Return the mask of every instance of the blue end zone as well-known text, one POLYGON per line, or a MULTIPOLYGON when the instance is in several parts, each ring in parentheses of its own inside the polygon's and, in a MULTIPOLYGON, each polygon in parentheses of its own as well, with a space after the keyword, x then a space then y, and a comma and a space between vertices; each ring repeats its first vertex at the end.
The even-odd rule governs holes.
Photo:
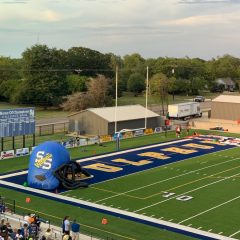
MULTIPOLYGON (((211 143, 201 143, 202 139, 185 139, 185 141, 172 141, 167 143, 160 143, 159 146, 151 147, 150 146, 138 148, 135 151, 134 148, 131 152, 125 151, 119 152, 119 154, 110 156, 103 155, 96 159, 92 158, 91 160, 83 160, 80 164, 87 169, 93 177, 83 181, 90 184, 94 184, 117 178, 127 175, 158 167, 168 164, 207 154, 235 147, 231 145, 219 145, 211 143), (104 164, 111 166, 114 166, 122 169, 116 172, 106 172, 99 170, 92 169, 88 169, 88 166, 99 163, 104 164), (130 161, 137 162, 143 160, 147 160, 152 162, 146 165, 138 166, 134 166, 130 164, 126 163, 122 163, 112 162, 116 159, 125 159, 130 161), (154 158, 154 157, 139 156, 139 154, 145 153, 147 152, 152 152, 164 154, 170 158, 163 160, 154 158), (192 153, 186 154, 182 154, 174 152, 164 151, 164 149, 170 148, 175 147, 187 150, 194 150, 197 151, 192 153), (189 143, 196 144, 204 145, 214 147, 210 149, 202 149, 190 147, 186 147, 182 145, 189 144, 189 143)), ((27 174, 23 174, 4 178, 3 180, 6 181, 22 185, 27 179, 27 174)), ((64 189, 59 189, 59 191, 64 191, 64 189)))

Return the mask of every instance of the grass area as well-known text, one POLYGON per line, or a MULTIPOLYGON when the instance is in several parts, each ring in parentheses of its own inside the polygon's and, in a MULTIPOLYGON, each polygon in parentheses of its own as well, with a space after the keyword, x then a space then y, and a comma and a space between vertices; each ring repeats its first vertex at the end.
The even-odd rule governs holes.
MULTIPOLYGON (((145 95, 134 96, 134 94, 126 92, 122 94, 124 95, 118 99, 118 104, 121 105, 140 104, 144 106, 145 105, 146 97, 145 95)), ((168 95, 168 98, 169 104, 175 104, 185 102, 194 99, 195 95, 193 96, 179 95, 175 95, 174 100, 172 95, 168 95)), ((149 105, 154 104, 161 104, 160 97, 153 96, 149 96, 148 99, 148 103, 149 105)), ((219 95, 219 93, 216 93, 204 92, 198 95, 202 95, 209 99, 213 99, 219 95)))
POLYGON ((37 120, 49 118, 64 118, 68 116, 69 112, 60 110, 48 109, 44 109, 41 107, 37 107, 29 105, 17 105, 4 102, 0 102, 0 109, 7 109, 22 108, 31 107, 35 107, 36 119, 37 120))
POLYGON ((71 220, 76 219, 81 225, 81 232, 98 237, 101 237, 101 239, 122 240, 146 240, 146 236, 148 240, 155 240, 161 238, 161 239, 168 240, 176 239, 181 240, 187 240, 193 239, 184 236, 141 224, 136 223, 119 218, 114 217, 107 215, 79 208, 74 207, 54 201, 43 198, 40 198, 19 192, 14 191, 0 187, 0 193, 4 196, 12 199, 16 199, 16 209, 18 213, 23 215, 30 212, 33 212, 40 215, 44 219, 50 220, 51 223, 56 225, 61 226, 61 222, 63 218, 67 215, 71 216, 71 220), (108 219, 109 224, 105 225, 100 224, 103 217, 108 219), (31 197, 31 203, 26 203, 26 197, 31 197))
MULTIPOLYGON (((39 145, 41 143, 47 141, 57 141, 61 142, 66 140, 70 138, 63 133, 57 133, 52 135, 36 136, 35 141, 35 145, 39 145)), ((13 149, 13 141, 12 137, 7 137, 5 138, 4 139, 4 150, 9 150, 13 149)), ((15 149, 24 147, 23 146, 23 137, 21 136, 16 136, 14 141, 15 143, 14 148, 15 146, 15 149)), ((31 135, 26 135, 25 138, 25 147, 32 147, 33 145, 33 136, 31 135)))
MULTIPOLYGON (((154 207, 150 207, 143 211, 139 211, 140 215, 144 213, 148 216, 154 215, 159 218, 161 217, 165 220, 175 219, 173 222, 179 222, 200 212, 227 201, 237 196, 237 190, 240 186, 240 178, 236 178, 234 182, 231 176, 239 173, 239 161, 227 161, 239 157, 239 148, 234 149, 215 154, 210 154, 181 162, 175 163, 166 168, 161 167, 92 186, 91 188, 69 192, 67 194, 88 200, 91 196, 92 201, 99 201, 104 198, 111 197, 104 203, 108 206, 112 205, 123 209, 128 208, 132 211, 138 210, 148 205, 165 200, 161 193, 166 190, 179 194, 189 191, 225 178, 230 178, 215 184, 211 187, 191 193, 195 200, 184 203, 171 199, 154 207), (163 184, 154 184, 155 187, 149 187, 148 185, 158 182, 156 181, 167 181, 163 184), (190 173, 168 181, 166 179, 187 173, 186 172, 190 173), (134 191, 140 186, 147 186, 141 191, 134 191), (112 196, 121 193, 119 197, 116 198, 112 196), (122 194, 128 191, 132 191, 131 194, 122 194), (218 163, 217 167, 210 167, 218 163), (211 178, 206 176, 215 175, 211 178), (210 168, 200 170, 204 167, 210 168), (191 173, 194 171, 199 174, 191 173)), ((106 239, 134 239, 145 240, 148 233, 147 240, 157 239, 172 240, 172 239, 187 240, 192 238, 159 229, 110 216, 71 206, 61 203, 45 199, 3 188, 0 188, 0 195, 16 200, 18 213, 36 212, 46 219, 50 219, 52 223, 60 224, 61 220, 66 214, 78 220, 81 224, 82 231, 87 233, 91 232, 106 239), (106 225, 102 225, 101 222, 102 217, 107 217, 110 222, 106 225), (32 200, 30 204, 26 203, 25 199, 30 196, 32 200), (59 209, 64 209, 64 211, 59 211, 59 209)), ((191 224, 196 228, 201 227, 205 230, 213 229, 212 231, 217 233, 222 232, 229 235, 233 233, 237 227, 240 212, 236 210, 239 202, 234 202, 222 208, 199 217, 183 223, 187 225, 191 224), (228 224, 224 224, 224 218, 230 219, 228 224)), ((144 145, 157 143, 175 139, 175 132, 168 132, 166 137, 164 133, 140 137, 132 139, 126 139, 121 141, 121 149, 125 149, 132 148, 144 145)), ((69 149, 72 158, 79 158, 115 151, 115 142, 106 143, 102 146, 94 145, 69 149)), ((27 168, 28 162, 28 157, 0 160, 0 173, 27 168)), ((199 130, 198 133, 211 133, 216 134, 216 131, 203 131, 199 130)), ((225 132, 219 132, 223 135, 238 136, 237 134, 232 134, 225 132)))

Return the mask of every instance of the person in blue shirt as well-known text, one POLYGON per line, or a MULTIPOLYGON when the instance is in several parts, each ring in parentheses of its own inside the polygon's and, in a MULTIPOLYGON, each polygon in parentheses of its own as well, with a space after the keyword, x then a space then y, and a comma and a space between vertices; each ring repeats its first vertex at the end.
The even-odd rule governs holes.
POLYGON ((76 221, 76 219, 74 219, 72 225, 71 226, 72 236, 72 240, 79 240, 79 235, 80 227, 80 223, 79 225, 76 221))

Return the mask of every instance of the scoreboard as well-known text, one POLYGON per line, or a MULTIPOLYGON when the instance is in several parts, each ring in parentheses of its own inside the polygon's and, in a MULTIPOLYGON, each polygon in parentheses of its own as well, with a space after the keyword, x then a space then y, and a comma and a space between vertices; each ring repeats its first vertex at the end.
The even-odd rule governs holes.
POLYGON ((34 134, 35 132, 35 112, 34 108, 19 108, 17 109, 8 109, 0 110, 0 137, 7 137, 23 135, 27 135, 34 134))

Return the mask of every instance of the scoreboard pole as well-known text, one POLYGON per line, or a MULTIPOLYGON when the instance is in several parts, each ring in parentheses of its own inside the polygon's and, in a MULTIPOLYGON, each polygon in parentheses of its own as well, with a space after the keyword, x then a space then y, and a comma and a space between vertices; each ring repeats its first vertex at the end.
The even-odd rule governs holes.
POLYGON ((4 139, 5 138, 1 137, 1 151, 5 150, 4 149, 4 139))
POLYGON ((25 135, 23 135, 23 148, 25 148, 25 135))
POLYGON ((13 135, 12 140, 12 149, 15 149, 15 137, 13 135))
POLYGON ((35 146, 35 134, 33 134, 33 146, 35 146))

